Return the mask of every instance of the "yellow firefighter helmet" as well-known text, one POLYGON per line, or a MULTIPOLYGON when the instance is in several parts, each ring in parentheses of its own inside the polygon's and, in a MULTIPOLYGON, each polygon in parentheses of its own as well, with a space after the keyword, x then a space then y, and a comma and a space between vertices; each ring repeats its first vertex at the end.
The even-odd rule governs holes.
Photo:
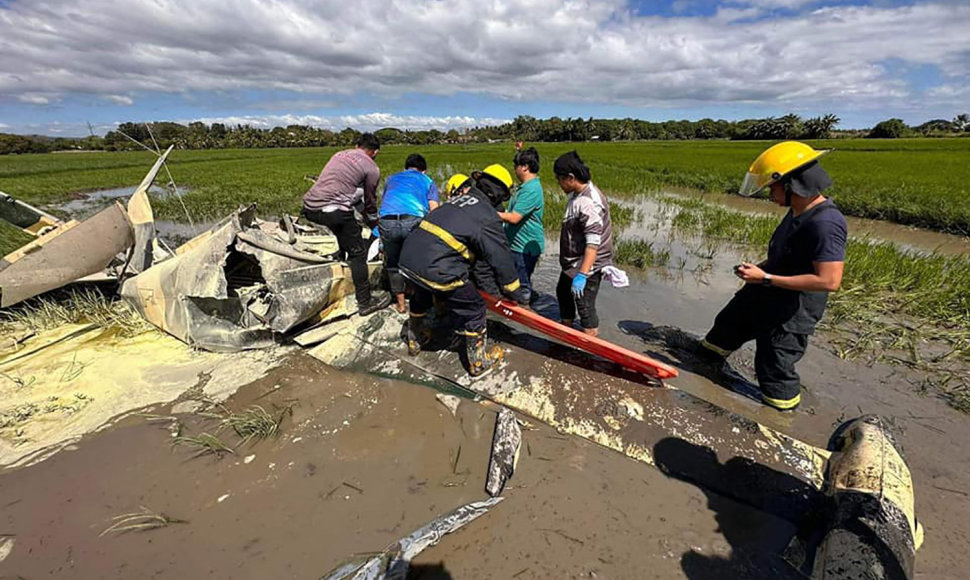
POLYGON ((750 196, 760 191, 781 179, 790 173, 816 160, 830 150, 816 150, 804 143, 793 141, 786 141, 772 146, 760 154, 750 166, 739 191, 742 196, 750 196))

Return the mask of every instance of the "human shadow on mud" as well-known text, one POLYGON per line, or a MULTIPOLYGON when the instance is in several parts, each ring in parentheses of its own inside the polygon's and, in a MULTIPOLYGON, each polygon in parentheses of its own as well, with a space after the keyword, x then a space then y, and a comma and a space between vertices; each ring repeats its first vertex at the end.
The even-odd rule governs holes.
POLYGON ((713 383, 742 396, 760 403, 762 399, 759 387, 739 373, 728 362, 713 364, 705 360, 697 354, 700 347, 700 338, 676 327, 668 326, 658 326, 642 321, 623 320, 616 325, 625 334, 636 336, 647 345, 646 354, 668 364, 706 378, 713 383))
POLYGON ((452 580, 453 576, 447 570, 443 562, 436 564, 410 564, 406 578, 408 580, 452 580))
POLYGON ((825 500, 823 495, 810 485, 796 478, 745 458, 735 457, 721 463, 712 448, 695 445, 679 438, 668 437, 654 445, 655 464, 668 476, 696 485, 707 496, 708 506, 714 513, 720 531, 731 547, 730 555, 705 554, 695 550, 686 551, 681 558, 681 566, 686 576, 692 580, 709 580, 729 578, 750 579, 774 578, 786 580, 804 578, 811 568, 811 554, 824 520, 825 500))

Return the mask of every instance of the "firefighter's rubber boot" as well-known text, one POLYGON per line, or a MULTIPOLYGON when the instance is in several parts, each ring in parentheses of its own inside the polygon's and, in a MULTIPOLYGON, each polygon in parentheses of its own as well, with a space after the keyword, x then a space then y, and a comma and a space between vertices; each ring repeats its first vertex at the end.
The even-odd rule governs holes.
POLYGON ((475 378, 483 376, 487 373, 502 360, 504 354, 500 346, 494 346, 488 349, 486 332, 484 329, 478 333, 464 332, 459 333, 464 335, 470 375, 475 378))
POLYGON ((422 348, 426 346, 431 340, 431 333, 425 323, 427 314, 422 314, 418 315, 412 312, 409 317, 407 328, 407 340, 408 352, 410 356, 415 356, 421 352, 422 348))

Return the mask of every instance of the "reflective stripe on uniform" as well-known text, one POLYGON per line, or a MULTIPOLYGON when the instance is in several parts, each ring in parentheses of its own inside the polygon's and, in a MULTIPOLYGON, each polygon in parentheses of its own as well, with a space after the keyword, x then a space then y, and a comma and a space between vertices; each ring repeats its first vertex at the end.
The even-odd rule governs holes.
POLYGON ((444 291, 450 291, 460 287, 464 286, 465 282, 460 278, 446 284, 442 284, 431 281, 412 272, 402 270, 402 272, 406 274, 406 276, 426 285, 433 290, 444 291))
POLYGON ((701 346, 723 357, 727 357, 731 355, 732 351, 724 349, 718 346, 711 343, 705 339, 702 339, 700 343, 701 346))
POLYGON ((470 261, 474 259, 472 254, 466 246, 455 238, 453 235, 440 227, 427 221, 421 221, 419 227, 424 230, 436 236, 465 258, 470 261))
POLYGON ((791 409, 797 406, 800 402, 800 393, 791 399, 775 399, 762 395, 763 401, 767 404, 778 409, 785 410, 791 409))
POLYGON ((503 286, 503 289, 508 292, 513 292, 519 289, 521 284, 519 279, 515 279, 514 281, 508 284, 503 286))

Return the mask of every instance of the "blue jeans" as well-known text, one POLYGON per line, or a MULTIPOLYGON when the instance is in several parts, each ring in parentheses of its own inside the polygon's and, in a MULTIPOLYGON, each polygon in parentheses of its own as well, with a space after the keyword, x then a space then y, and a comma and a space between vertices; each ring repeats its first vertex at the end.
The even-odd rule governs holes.
POLYGON ((520 283, 529 303, 534 299, 531 278, 535 270, 539 257, 538 255, 529 254, 518 252, 512 252, 516 269, 520 283))
POLYGON ((403 216, 395 219, 381 218, 378 225, 384 256, 384 266, 388 276, 391 292, 395 294, 400 294, 404 292, 404 279, 399 270, 398 265, 404 241, 408 236, 419 224, 422 218, 414 216, 403 216))

